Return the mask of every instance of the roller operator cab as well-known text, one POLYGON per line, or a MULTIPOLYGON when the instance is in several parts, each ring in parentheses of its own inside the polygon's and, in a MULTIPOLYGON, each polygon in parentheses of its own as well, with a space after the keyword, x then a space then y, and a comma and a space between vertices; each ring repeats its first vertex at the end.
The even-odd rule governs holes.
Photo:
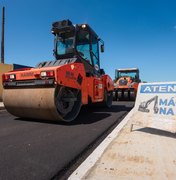
POLYGON ((137 68, 129 68, 125 69, 116 69, 115 72, 114 88, 113 97, 114 100, 130 100, 134 101, 136 97, 138 86, 141 81, 139 77, 139 69, 137 68))
POLYGON ((18 117, 38 119, 70 121, 74 120, 80 112, 81 106, 89 103, 94 104, 99 104, 110 107, 112 103, 114 86, 110 77, 104 73, 104 69, 100 69, 99 52, 100 48, 102 53, 104 50, 104 43, 91 28, 88 24, 74 25, 68 20, 62 20, 64 21, 59 21, 52 24, 52 32, 54 35, 54 52, 55 60, 49 61, 44 61, 37 64, 36 67, 23 69, 17 71, 13 71, 3 74, 3 85, 4 89, 3 94, 3 101, 6 108, 10 113, 18 117))

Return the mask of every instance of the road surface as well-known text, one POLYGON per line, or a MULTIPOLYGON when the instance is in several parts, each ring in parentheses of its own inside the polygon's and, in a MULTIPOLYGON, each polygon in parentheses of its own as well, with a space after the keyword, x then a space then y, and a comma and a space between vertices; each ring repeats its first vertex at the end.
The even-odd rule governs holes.
POLYGON ((35 179, 39 180, 58 179, 65 179, 93 150, 103 139, 124 117, 131 109, 135 103, 131 102, 113 102, 113 105, 110 109, 94 107, 83 107, 80 114, 75 122, 68 124, 61 122, 42 121, 21 119, 11 115, 4 110, 0 110, 0 179, 14 180, 19 179, 31 180, 35 179))

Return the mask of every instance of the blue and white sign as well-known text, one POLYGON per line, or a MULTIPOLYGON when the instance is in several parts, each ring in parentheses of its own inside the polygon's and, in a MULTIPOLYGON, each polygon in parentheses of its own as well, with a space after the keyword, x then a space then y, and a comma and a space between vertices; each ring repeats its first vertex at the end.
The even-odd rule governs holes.
POLYGON ((147 84, 141 85, 140 92, 141 93, 147 93, 152 94, 150 93, 157 94, 176 94, 176 84, 172 84, 168 83, 170 84, 147 84))
POLYGON ((165 130, 173 132, 176 132, 176 82, 171 82, 167 83, 161 82, 163 83, 142 83, 139 85, 135 106, 135 122, 138 122, 138 124, 142 124, 148 127, 151 127, 165 130))

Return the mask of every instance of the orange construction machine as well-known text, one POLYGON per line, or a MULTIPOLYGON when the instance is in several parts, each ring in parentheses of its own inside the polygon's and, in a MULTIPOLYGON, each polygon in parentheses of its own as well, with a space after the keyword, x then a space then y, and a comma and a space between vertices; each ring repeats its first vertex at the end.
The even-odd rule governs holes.
POLYGON ((54 50, 55 60, 41 62, 36 65, 36 67, 23 69, 17 71, 13 71, 3 74, 3 85, 4 89, 3 94, 3 101, 7 111, 16 116, 21 117, 37 119, 71 121, 75 119, 79 113, 82 105, 90 103, 95 104, 93 103, 104 105, 110 108, 113 98, 113 92, 114 88, 112 79, 107 75, 105 74, 103 69, 100 69, 99 50, 104 51, 104 43, 91 28, 88 24, 73 25, 71 21, 67 20, 59 21, 52 24, 52 32, 55 37, 54 50))
POLYGON ((135 100, 137 92, 138 86, 141 81, 139 77, 139 69, 137 68, 128 68, 126 69, 116 69, 115 72, 114 89, 113 96, 113 100, 135 100))

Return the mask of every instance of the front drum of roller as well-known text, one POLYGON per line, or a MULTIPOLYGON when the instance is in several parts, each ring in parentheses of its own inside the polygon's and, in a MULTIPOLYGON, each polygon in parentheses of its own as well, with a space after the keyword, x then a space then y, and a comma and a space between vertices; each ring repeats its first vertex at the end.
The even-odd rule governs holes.
POLYGON ((22 89, 18 88, 20 89, 4 89, 3 94, 3 99, 4 105, 8 112, 15 116, 19 117, 37 119, 56 120, 62 119, 60 118, 58 114, 55 105, 55 88, 28 88, 22 89))
POLYGON ((3 99, 4 105, 8 112, 15 116, 19 117, 35 119, 53 120, 72 121, 76 118, 79 113, 82 104, 81 97, 81 92, 82 91, 64 87, 59 86, 61 87, 29 88, 8 89, 4 89, 3 94, 3 99))

